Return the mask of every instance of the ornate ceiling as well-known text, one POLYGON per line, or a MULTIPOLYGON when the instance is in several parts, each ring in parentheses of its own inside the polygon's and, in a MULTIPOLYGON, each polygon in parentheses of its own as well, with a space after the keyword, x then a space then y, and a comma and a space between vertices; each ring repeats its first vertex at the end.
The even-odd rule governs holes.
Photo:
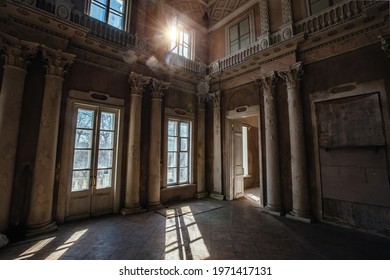
POLYGON ((207 27, 211 27, 234 11, 239 7, 245 4, 251 0, 168 0, 167 3, 180 12, 186 15, 200 24, 207 27))

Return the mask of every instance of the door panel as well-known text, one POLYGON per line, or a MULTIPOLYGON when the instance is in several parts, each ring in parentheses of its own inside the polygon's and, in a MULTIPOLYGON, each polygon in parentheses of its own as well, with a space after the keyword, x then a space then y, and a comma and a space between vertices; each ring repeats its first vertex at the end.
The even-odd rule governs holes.
POLYGON ((88 216, 94 216, 113 212, 113 201, 116 178, 117 146, 117 138, 119 115, 119 110, 86 104, 74 104, 73 114, 72 131, 71 160, 73 163, 71 171, 69 175, 71 178, 68 190, 68 200, 66 214, 66 219, 71 219, 88 216))
POLYGON ((233 154, 234 158, 234 198, 236 198, 240 197, 244 195, 244 181, 243 176, 244 178, 243 157, 243 148, 242 129, 242 125, 240 122, 234 121, 233 124, 233 144, 234 150, 233 154))

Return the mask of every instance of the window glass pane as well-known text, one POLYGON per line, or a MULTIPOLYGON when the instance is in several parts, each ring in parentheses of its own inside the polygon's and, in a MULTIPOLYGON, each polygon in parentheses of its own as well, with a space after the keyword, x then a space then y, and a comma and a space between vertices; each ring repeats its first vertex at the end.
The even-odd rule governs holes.
POLYGON ((77 120, 77 128, 88 128, 92 129, 93 128, 94 112, 95 111, 83 109, 78 109, 77 120))
POLYGON ((112 170, 110 169, 105 169, 103 170, 98 170, 97 176, 96 187, 97 189, 108 188, 112 186, 112 170))
POLYGON ((168 167, 177 167, 177 153, 175 152, 169 152, 168 155, 168 167))
POLYGON ((241 38, 241 49, 246 47, 249 46, 250 42, 249 38, 249 34, 247 34, 242 37, 241 38))
POLYGON ((184 183, 189 181, 188 176, 188 168, 180 168, 180 176, 179 181, 180 183, 184 183))
POLYGON ((119 12, 123 13, 123 0, 111 0, 110 3, 110 8, 111 8, 119 12))
POLYGON ((188 154, 187 152, 183 152, 181 153, 180 154, 180 167, 187 167, 188 165, 188 154))
POLYGON ((239 50, 239 46, 238 41, 234 41, 236 42, 233 44, 231 44, 230 48, 230 52, 233 53, 239 50))
POLYGON ((168 124, 168 135, 171 136, 177 136, 178 124, 176 121, 169 121, 168 124))
POLYGON ((111 150, 99 150, 98 155, 98 168, 111 168, 112 166, 113 155, 113 151, 111 150))
POLYGON ((99 3, 105 5, 107 5, 107 1, 109 0, 92 0, 92 2, 99 3))
POLYGON ((100 131, 99 142, 99 148, 102 149, 111 149, 113 148, 114 132, 104 131, 100 131))
POLYGON ((180 125, 180 136, 183 137, 188 137, 189 135, 189 123, 185 122, 181 122, 180 125))
POLYGON ((189 34, 188 33, 184 33, 184 38, 183 43, 188 44, 189 44, 189 34))
POLYGON ((119 29, 122 29, 123 27, 123 16, 121 15, 116 14, 109 12, 108 24, 119 29))
POLYGON ((183 151, 188 151, 188 139, 186 138, 181 138, 180 143, 181 143, 180 146, 180 150, 183 151))
POLYGON ((168 168, 167 173, 167 182, 168 184, 172 184, 177 183, 177 169, 175 168, 168 168))
POLYGON ((100 6, 95 5, 97 4, 92 3, 91 6, 90 12, 90 16, 98 20, 105 22, 106 13, 106 9, 100 6))
POLYGON ((91 148, 92 146, 92 139, 93 131, 91 130, 80 129, 76 129, 75 142, 75 148, 91 148))
POLYGON ((168 151, 177 151, 177 137, 168 137, 168 151))
POLYGON ((114 113, 102 112, 101 114, 100 125, 100 129, 103 130, 114 130, 115 122, 115 115, 114 113))
POLYGON ((91 151, 89 150, 75 150, 74 152, 74 156, 73 169, 88 169, 90 168, 91 158, 91 151))
POLYGON ((311 0, 310 2, 310 6, 311 14, 314 14, 320 12, 320 11, 325 9, 329 7, 330 5, 329 0, 311 0))
POLYGON ((238 39, 238 25, 234 25, 236 26, 231 27, 229 31, 230 32, 229 37, 231 42, 232 41, 238 39))
POLYGON ((248 33, 249 33, 249 19, 247 18, 245 19, 239 23, 240 36, 241 35, 248 33))
POLYGON ((87 190, 89 189, 90 181, 90 171, 88 170, 84 171, 73 171, 72 178, 72 191, 80 191, 87 190))

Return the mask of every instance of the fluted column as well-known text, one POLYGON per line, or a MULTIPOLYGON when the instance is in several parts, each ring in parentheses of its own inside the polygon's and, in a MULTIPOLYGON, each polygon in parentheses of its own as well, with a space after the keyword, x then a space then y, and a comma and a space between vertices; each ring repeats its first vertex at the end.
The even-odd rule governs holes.
POLYGON ((262 49, 267 48, 270 44, 270 27, 269 23, 270 23, 269 15, 269 11, 268 0, 259 0, 260 16, 261 33, 259 38, 258 39, 262 48, 262 49))
POLYGON ((14 171, 17 145, 19 133, 20 120, 23 94, 24 90, 25 78, 27 73, 26 68, 29 62, 30 58, 36 54, 38 48, 37 44, 21 41, 11 37, 0 35, 0 48, 5 62, 3 76, 2 85, 0 95, 0 194, 0 232, 4 232, 8 228, 9 218, 9 214, 12 192, 14 171))
POLYGON ((202 81, 198 86, 198 92, 197 96, 198 102, 198 111, 197 134, 197 188, 195 196, 197 198, 203 198, 207 196, 207 194, 205 191, 205 105, 207 98, 207 94, 209 91, 209 83, 210 78, 211 77, 207 76, 205 81, 202 81))
POLYGON ((258 81, 263 90, 264 102, 264 113, 265 125, 266 171, 267 193, 267 198, 266 209, 281 215, 282 209, 282 194, 280 180, 279 152, 278 129, 278 122, 276 102, 275 86, 278 77, 275 71, 273 71, 261 77, 258 81))
POLYGON ((140 180, 140 153, 141 131, 141 122, 142 94, 143 94, 145 86, 150 83, 151 78, 131 72, 129 78, 129 82, 131 85, 130 110, 130 121, 128 137, 128 150, 127 161, 126 184, 125 206, 121 213, 124 215, 135 213, 142 211, 139 202, 140 180))
POLYGON ((147 203, 149 210, 160 206, 160 186, 161 170, 160 166, 161 156, 161 126, 162 100, 164 95, 164 91, 168 89, 170 84, 166 82, 160 80, 152 79, 151 83, 152 87, 151 110, 151 115, 150 138, 149 167, 148 180, 147 203))
POLYGON ((54 50, 47 47, 42 47, 42 54, 46 64, 45 84, 40 123, 35 163, 34 168, 30 204, 30 209, 27 220, 27 235, 34 235, 55 230, 56 226, 52 219, 53 195, 56 166, 56 159, 61 99, 64 75, 73 62, 75 55, 64 53, 60 50, 54 50))
POLYGON ((300 62, 291 66, 288 70, 279 72, 278 73, 281 78, 285 80, 287 87, 288 104, 289 124, 290 139, 291 159, 292 194, 293 209, 290 213, 293 217, 310 218, 311 215, 310 210, 309 191, 305 145, 304 122, 301 96, 299 84, 302 73, 302 65, 300 62))
POLYGON ((210 197, 216 199, 221 200, 225 197, 222 192, 222 158, 221 127, 221 113, 220 102, 221 94, 219 90, 208 95, 212 105, 213 115, 213 175, 212 173, 213 179, 213 188, 210 197))

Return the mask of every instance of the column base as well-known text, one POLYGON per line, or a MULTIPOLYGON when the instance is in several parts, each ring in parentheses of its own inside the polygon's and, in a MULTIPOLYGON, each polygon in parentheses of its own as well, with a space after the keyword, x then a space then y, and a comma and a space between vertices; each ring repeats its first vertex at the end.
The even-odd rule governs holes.
POLYGON ((206 192, 197 192, 199 193, 195 193, 194 197, 198 199, 204 198, 208 197, 208 193, 206 192))
POLYGON ((0 234, 0 248, 7 246, 9 242, 9 240, 6 235, 0 234))
POLYGON ((210 198, 218 200, 222 200, 224 199, 224 195, 219 193, 211 193, 210 196, 210 198))
POLYGON ((164 205, 160 202, 156 203, 158 204, 152 203, 154 204, 148 204, 147 209, 148 211, 152 211, 160 209, 164 207, 164 205))
POLYGON ((287 218, 303 222, 307 223, 311 223, 313 222, 312 218, 308 217, 303 217, 298 215, 292 211, 292 212, 287 213, 286 216, 287 218))
POLYGON ((26 227, 26 231, 25 236, 28 237, 33 237, 39 235, 45 234, 47 233, 51 233, 57 230, 57 226, 55 221, 50 221, 45 223, 36 225, 29 225, 26 227))
POLYGON ((139 205, 138 207, 124 208, 121 210, 121 213, 123 216, 135 214, 139 213, 146 212, 146 209, 142 208, 139 205))
POLYGON ((284 213, 280 210, 274 209, 269 208, 271 207, 266 206, 262 208, 261 211, 268 214, 276 216, 283 216, 284 213))

